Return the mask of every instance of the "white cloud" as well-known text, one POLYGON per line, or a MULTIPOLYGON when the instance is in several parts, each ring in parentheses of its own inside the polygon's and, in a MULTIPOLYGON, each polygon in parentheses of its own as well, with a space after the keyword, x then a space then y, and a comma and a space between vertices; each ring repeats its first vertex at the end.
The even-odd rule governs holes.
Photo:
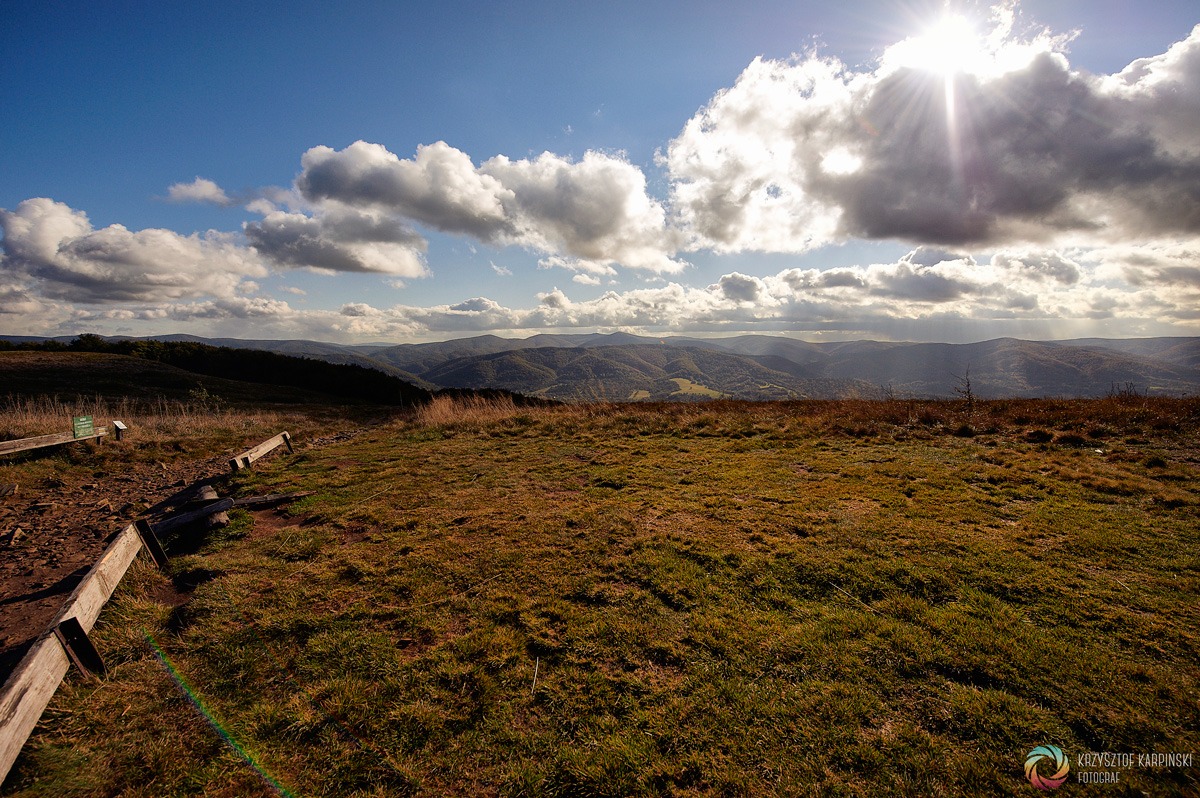
POLYGON ((357 141, 339 152, 325 146, 314 147, 303 155, 301 173, 296 182, 303 196, 312 201, 332 200, 352 205, 380 208, 422 223, 443 232, 468 234, 484 241, 495 241, 511 228, 503 204, 507 191, 495 178, 477 171, 468 155, 443 142, 420 146, 414 160, 402 160, 379 144, 357 141))
POLYGON ((443 232, 466 234, 493 245, 518 245, 554 257, 609 266, 616 264, 659 272, 678 272, 687 264, 673 258, 680 238, 668 228, 662 204, 647 195, 645 175, 623 158, 590 151, 579 162, 546 152, 533 160, 513 160, 499 155, 476 168, 468 155, 442 142, 420 147, 412 160, 400 159, 381 145, 358 141, 339 152, 324 146, 311 149, 302 158, 303 171, 295 183, 304 197, 312 203, 332 202, 393 213, 443 232))
POLYGON ((545 330, 622 329, 647 332, 692 332, 849 331, 873 337, 928 337, 931 329, 954 329, 973 339, 1005 334, 1056 336, 1102 333, 1095 325, 1119 322, 1123 327, 1160 335, 1200 322, 1200 288, 1194 273, 1168 271, 1183 264, 1183 250, 1163 250, 1152 264, 1131 262, 1137 251, 1113 250, 1087 259, 1075 253, 1030 250, 998 253, 987 261, 926 248, 913 250, 895 261, 818 270, 791 268, 760 277, 731 271, 706 288, 672 283, 623 291, 610 290, 590 300, 574 300, 561 288, 537 293, 533 307, 513 308, 482 296, 442 305, 376 307, 366 302, 349 302, 334 310, 298 310, 277 299, 239 296, 193 302, 124 307, 72 315, 71 324, 160 322, 174 331, 182 325, 198 325, 213 334, 329 340, 402 340, 466 332, 522 334, 545 330), (1125 280, 1135 267, 1140 284, 1125 280))
POLYGON ((172 202, 184 203, 188 202, 209 203, 224 206, 232 205, 235 201, 230 198, 218 184, 211 180, 197 176, 191 183, 174 183, 168 189, 168 200, 172 202))
POLYGON ((731 88, 718 93, 674 138, 661 160, 670 175, 673 212, 696 246, 720 251, 800 252, 850 238, 895 239, 942 246, 1081 244, 1153 239, 1167 234, 1200 237, 1200 27, 1164 55, 1136 62, 1118 76, 1100 78, 1072 69, 1063 51, 1066 39, 1040 31, 1021 39, 1011 35, 1011 15, 1004 17, 961 64, 935 68, 914 59, 912 41, 888 50, 876 71, 853 70, 835 60, 811 55, 784 60, 755 59, 731 88))
POLYGON ((43 297, 89 303, 124 301, 166 301, 203 295, 227 297, 235 295, 245 278, 265 276, 267 271, 255 253, 238 245, 233 236, 213 231, 185 236, 165 229, 129 230, 118 224, 95 230, 84 213, 47 198, 23 200, 14 211, 0 210, 0 228, 4 230, 2 272, 33 286, 43 297))
POLYGON ((614 264, 668 274, 680 271, 688 264, 671 258, 680 240, 667 228, 665 212, 661 204, 647 195, 645 174, 623 158, 589 150, 578 163, 547 152, 532 160, 512 160, 500 155, 482 164, 480 171, 497 179, 510 193, 504 202, 516 230, 509 240, 542 252, 562 253, 571 258, 606 265, 614 264))
POLYGON ((604 276, 611 277, 616 275, 617 271, 610 265, 589 260, 573 258, 565 258, 557 256, 550 256, 538 260, 538 269, 545 269, 561 268, 566 270, 594 276, 604 276))
POLYGON ((1013 252, 1001 251, 992 255, 991 264, 1000 270, 1011 270, 1039 281, 1052 280, 1064 285, 1072 285, 1080 281, 1082 272, 1079 264, 1055 250, 1043 252, 1013 252))

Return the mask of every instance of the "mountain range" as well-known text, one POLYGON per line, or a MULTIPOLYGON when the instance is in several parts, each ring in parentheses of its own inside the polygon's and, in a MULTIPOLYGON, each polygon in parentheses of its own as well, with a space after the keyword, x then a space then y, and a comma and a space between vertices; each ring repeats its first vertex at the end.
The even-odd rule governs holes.
MULTIPOLYGON (((236 348, 258 349, 340 363, 368 366, 427 388, 500 388, 534 396, 565 400, 690 400, 719 397, 749 399, 876 397, 954 397, 968 388, 978 398, 1066 396, 1100 396, 1115 390, 1161 395, 1200 394, 1200 337, 1034 341, 1005 338, 970 344, 857 341, 812 343, 779 336, 747 335, 726 338, 650 337, 615 332, 611 334, 542 334, 519 340, 486 335, 430 343, 346 345, 302 340, 249 340, 178 335, 154 336, 161 340, 184 340, 236 348)), ((12 342, 46 340, 32 337, 0 336, 12 342)))

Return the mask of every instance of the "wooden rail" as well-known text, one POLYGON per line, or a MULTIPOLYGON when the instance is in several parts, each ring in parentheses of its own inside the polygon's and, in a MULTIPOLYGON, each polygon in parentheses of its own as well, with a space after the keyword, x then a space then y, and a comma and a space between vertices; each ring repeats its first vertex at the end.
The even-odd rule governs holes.
POLYGON ((289 433, 285 431, 278 435, 238 455, 229 461, 231 468, 235 472, 243 468, 249 468, 253 462, 281 445, 286 445, 290 454, 294 451, 289 433))
MULTIPOLYGON (((24 745, 66 674, 73 660, 87 672, 103 672, 103 665, 86 639, 102 609, 140 551, 146 549, 151 559, 161 567, 165 565, 165 556, 151 526, 144 520, 128 526, 117 535, 96 564, 89 570, 45 633, 36 640, 0 689, 0 784, 5 779, 24 745)), ((293 451, 289 434, 285 432, 237 456, 231 463, 235 472, 282 444, 293 451)), ((0 453, 23 450, 14 445, 32 443, 31 448, 87 439, 67 433, 0 443, 0 453)), ((310 494, 301 493, 221 500, 216 505, 277 503, 310 494)), ((212 504, 175 519, 175 523, 215 512, 212 504)), ((92 438, 107 435, 107 428, 101 428, 92 438)))
POLYGON ((58 433, 21 439, 0 442, 0 454, 5 454, 84 440, 103 438, 109 434, 107 427, 101 427, 91 435, 76 438, 73 432, 58 433))
POLYGON ((62 623, 75 619, 85 633, 91 630, 101 610, 132 563, 143 544, 135 526, 130 525, 121 532, 72 593, 65 606, 52 623, 50 630, 39 637, 8 678, 0 695, 0 783, 4 779, 69 668, 71 660, 67 651, 55 632, 62 623))

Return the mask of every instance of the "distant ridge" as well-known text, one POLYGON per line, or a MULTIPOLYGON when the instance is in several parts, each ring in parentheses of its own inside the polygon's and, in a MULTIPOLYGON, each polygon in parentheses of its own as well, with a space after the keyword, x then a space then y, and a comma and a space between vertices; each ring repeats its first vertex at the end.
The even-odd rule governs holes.
MULTIPOLYGON (((1200 337, 1034 341, 1006 338, 968 344, 857 341, 812 343, 779 336, 749 335, 721 338, 677 336, 651 337, 618 332, 607 334, 540 334, 519 340, 487 335, 431 343, 350 345, 300 340, 209 339, 188 335, 154 336, 153 340, 175 340, 261 350, 372 368, 425 388, 501 388, 534 396, 573 400, 692 400, 715 397, 758 399, 891 395, 921 397, 953 397, 969 377, 973 394, 981 398, 1101 396, 1118 388, 1153 395, 1200 395, 1200 337)), ((29 336, 0 336, 14 343, 48 340, 29 336)), ((67 343, 75 336, 53 339, 67 343)))

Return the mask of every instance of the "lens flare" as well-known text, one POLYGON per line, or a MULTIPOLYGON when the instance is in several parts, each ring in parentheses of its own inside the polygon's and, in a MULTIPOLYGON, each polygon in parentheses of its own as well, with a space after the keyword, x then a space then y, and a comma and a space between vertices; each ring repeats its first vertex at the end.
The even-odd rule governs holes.
POLYGON ((280 795, 286 798, 295 798, 294 794, 277 779, 270 775, 251 753, 244 748, 229 732, 203 701, 199 695, 186 680, 149 632, 143 629, 143 635, 161 664, 178 687, 221 738, 255 770, 263 781, 280 795))

